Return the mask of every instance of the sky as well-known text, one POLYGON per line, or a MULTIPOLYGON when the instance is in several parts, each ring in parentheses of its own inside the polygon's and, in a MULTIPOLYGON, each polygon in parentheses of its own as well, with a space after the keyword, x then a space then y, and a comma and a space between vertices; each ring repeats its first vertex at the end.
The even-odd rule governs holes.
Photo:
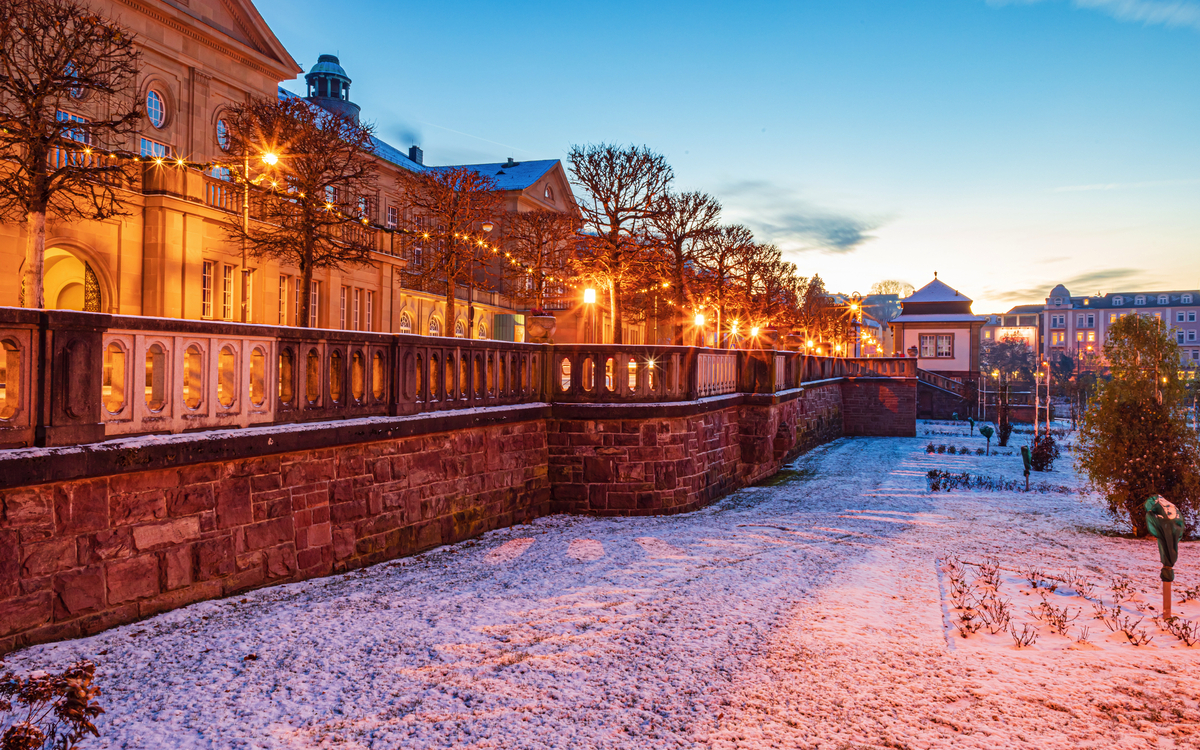
MULTIPOLYGON (((256 6, 305 71, 324 53, 337 54, 352 80, 351 96, 381 138, 400 148, 420 144, 429 165, 565 158, 571 145, 602 142, 644 145, 664 155, 675 170, 675 190, 703 190, 722 201, 725 221, 745 223, 763 240, 777 243, 805 276, 820 274, 830 290, 865 293, 878 279, 900 279, 919 287, 938 277, 975 300, 976 313, 1002 312, 1017 304, 1041 302, 1058 282, 1075 294, 1200 287, 1200 0, 855 0, 761 3, 657 2, 478 2, 396 3, 379 0, 257 0, 256 6)), ((302 93, 303 79, 285 86, 302 93)))

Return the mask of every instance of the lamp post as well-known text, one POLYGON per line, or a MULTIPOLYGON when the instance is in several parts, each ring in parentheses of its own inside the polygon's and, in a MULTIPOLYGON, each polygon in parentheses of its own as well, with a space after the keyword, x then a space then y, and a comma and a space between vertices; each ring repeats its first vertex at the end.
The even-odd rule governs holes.
MULTIPOLYGON (((250 177, 249 173, 250 163, 249 152, 244 153, 243 190, 243 207, 242 242, 240 319, 242 323, 250 323, 249 302, 249 282, 250 270, 248 266, 247 238, 250 218, 249 203, 250 177)), ((275 166, 278 161, 278 156, 270 150, 261 155, 261 161, 269 167, 275 166)))
POLYGON ((595 343, 594 318, 593 312, 596 299, 596 290, 593 288, 588 288, 584 290, 584 302, 586 306, 587 343, 595 343))
MULTIPOLYGON (((473 256, 468 261, 468 324, 467 339, 478 339, 474 311, 474 287, 473 256)), ((494 224, 491 220, 486 220, 481 224, 481 228, 484 233, 490 233, 494 228, 494 224)))
POLYGON ((694 319, 694 323, 697 329, 697 346, 701 347, 705 347, 704 332, 705 316, 701 313, 696 313, 694 319))
POLYGON ((855 290, 851 296, 850 307, 852 332, 854 339, 854 357, 859 358, 861 354, 860 329, 861 323, 861 295, 855 290))

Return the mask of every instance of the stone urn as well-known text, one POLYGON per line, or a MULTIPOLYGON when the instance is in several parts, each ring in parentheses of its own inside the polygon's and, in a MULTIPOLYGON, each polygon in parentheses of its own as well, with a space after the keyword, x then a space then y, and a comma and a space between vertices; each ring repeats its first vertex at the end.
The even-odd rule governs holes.
POLYGON ((526 340, 532 343, 553 343, 552 337, 556 330, 556 318, 552 315, 526 315, 526 340))
POLYGON ((779 330, 773 326, 760 329, 759 338, 761 344, 764 349, 769 349, 773 350, 777 349, 780 337, 779 330))
POLYGON ((918 356, 919 351, 916 345, 908 348, 907 352, 910 358, 915 358, 918 356))
POLYGON ((806 337, 800 334, 790 333, 785 336, 784 341, 786 349, 790 351, 797 352, 802 351, 804 348, 806 337))

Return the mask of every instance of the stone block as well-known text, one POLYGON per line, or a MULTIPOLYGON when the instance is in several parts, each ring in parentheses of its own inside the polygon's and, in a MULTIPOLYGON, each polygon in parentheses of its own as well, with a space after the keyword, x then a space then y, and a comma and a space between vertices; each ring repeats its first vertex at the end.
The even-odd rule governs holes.
POLYGON ((18 583, 21 568, 18 543, 19 537, 18 532, 11 530, 0 530, 0 599, 16 596, 19 590, 18 583))
POLYGON ((107 479, 98 479, 56 485, 54 493, 54 506, 57 534, 74 534, 100 530, 106 528, 109 524, 107 479))
POLYGON ((167 509, 170 516, 175 517, 190 515, 214 509, 215 501, 212 484, 201 484, 197 485, 187 485, 167 492, 167 509))
POLYGON ((53 526, 54 520, 53 507, 48 493, 42 488, 34 487, 0 491, 0 508, 3 512, 0 519, 6 527, 36 526, 53 526))
POLYGON ((253 522, 253 514, 251 508, 251 492, 252 480, 244 477, 237 477, 220 480, 215 486, 215 505, 217 524, 217 528, 224 529, 247 524, 253 522))
POLYGON ((245 542, 247 550, 256 550, 277 545, 294 540, 294 530, 292 517, 287 517, 268 520, 250 525, 245 528, 245 542))
POLYGON ((133 556, 134 552, 133 536, 131 527, 123 527, 99 532, 89 535, 79 537, 77 545, 80 565, 88 565, 110 559, 133 556))
POLYGON ((45 576, 75 567, 77 563, 77 545, 74 537, 53 539, 46 542, 24 546, 22 557, 22 576, 26 578, 45 576))
POLYGON ((195 516, 191 516, 151 525, 137 526, 133 528, 133 543, 139 552, 161 547, 175 545, 191 540, 198 539, 201 533, 199 519, 195 516))
POLYGON ((55 595, 55 619, 62 620, 102 609, 105 605, 105 579, 100 566, 96 566, 62 573, 54 577, 53 588, 55 595))
POLYGON ((296 551, 292 545, 284 545, 266 550, 265 555, 266 576, 271 579, 286 578, 292 576, 297 569, 296 551))
POLYGON ((50 591, 41 591, 0 601, 0 636, 5 636, 26 631, 44 624, 50 621, 53 613, 52 595, 50 591))
POLYGON ((148 491, 126 492, 111 492, 109 498, 109 512, 112 525, 121 525, 146 522, 166 518, 166 500, 164 490, 160 489, 154 489, 148 491))
POLYGON ((204 540, 195 545, 196 553, 196 579, 202 581, 224 577, 233 573, 235 569, 234 558, 235 554, 232 536, 223 536, 204 540))
POLYGON ((105 575, 107 591, 107 599, 110 604, 118 604, 159 593, 159 561, 156 555, 150 554, 127 559, 110 561, 105 565, 105 575))
POLYGON ((355 539, 353 529, 348 527, 338 527, 333 529, 332 538, 333 555, 335 560, 344 560, 353 555, 355 547, 355 539))
POLYGON ((194 566, 195 551, 193 545, 182 545, 173 549, 167 550, 163 555, 163 564, 165 571, 165 588, 169 591, 191 585, 194 581, 195 564, 194 566))

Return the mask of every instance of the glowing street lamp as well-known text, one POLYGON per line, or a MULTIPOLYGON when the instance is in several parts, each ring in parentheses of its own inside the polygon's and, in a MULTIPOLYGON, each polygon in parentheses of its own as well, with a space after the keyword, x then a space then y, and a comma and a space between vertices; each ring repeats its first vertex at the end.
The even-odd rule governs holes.
POLYGON ((278 155, 272 152, 268 151, 262 155, 261 159, 263 163, 269 166, 275 166, 278 162, 278 155))
POLYGON ((759 330, 760 330, 758 326, 755 326, 751 328, 751 336, 756 338, 759 334, 759 330))
POLYGON ((584 293, 583 301, 587 305, 588 327, 588 343, 595 343, 596 338, 594 328, 594 305, 596 301, 596 290, 593 288, 585 288, 584 293))
POLYGON ((698 341, 697 345, 701 347, 705 345, 704 333, 705 317, 702 313, 696 313, 694 319, 694 323, 697 328, 697 335, 698 341))
POLYGON ((584 289, 584 302, 587 304, 594 304, 596 301, 596 290, 591 288, 584 289))

